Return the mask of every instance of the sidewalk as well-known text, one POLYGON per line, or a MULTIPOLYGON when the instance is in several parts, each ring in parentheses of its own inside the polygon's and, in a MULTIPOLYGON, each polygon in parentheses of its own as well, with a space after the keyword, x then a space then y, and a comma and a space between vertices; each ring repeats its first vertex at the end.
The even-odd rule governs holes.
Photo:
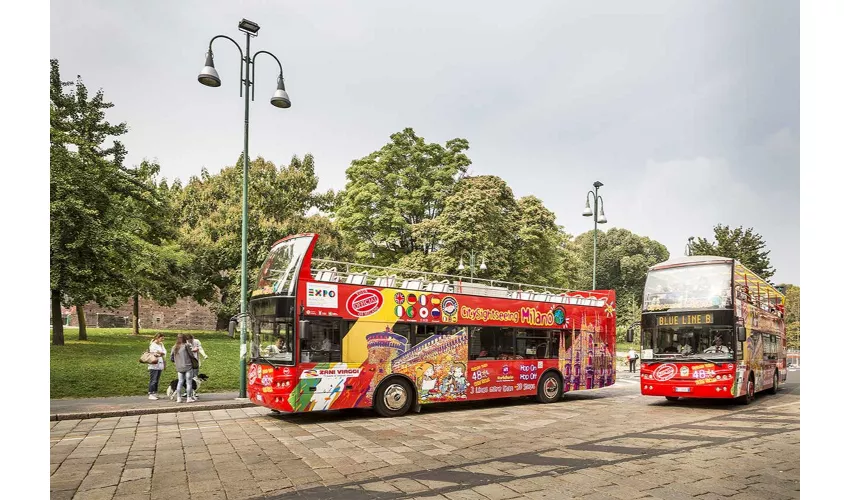
POLYGON ((149 400, 147 395, 138 396, 78 399, 50 399, 50 420, 84 419, 160 413, 213 410, 238 408, 254 406, 248 399, 237 399, 238 392, 220 393, 205 393, 201 392, 200 399, 192 403, 177 403, 162 395, 159 400, 149 400))
MULTIPOLYGON (((237 399, 238 392, 226 393, 200 393, 200 399, 192 403, 177 403, 168 399, 164 394, 157 401, 149 400, 146 395, 138 396, 95 398, 77 399, 50 399, 50 420, 86 419, 175 412, 202 411, 239 408, 255 406, 249 399, 237 399)), ((617 379, 639 379, 639 373, 629 373, 627 366, 617 365, 617 379)))

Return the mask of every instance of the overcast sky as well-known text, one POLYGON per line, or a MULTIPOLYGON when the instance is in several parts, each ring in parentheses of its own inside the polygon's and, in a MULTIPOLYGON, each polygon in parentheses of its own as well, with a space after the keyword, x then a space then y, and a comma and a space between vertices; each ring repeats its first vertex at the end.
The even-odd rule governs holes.
POLYGON ((238 96, 239 52, 226 40, 215 41, 215 63, 223 82, 219 89, 204 88, 196 81, 210 37, 224 33, 245 42, 236 26, 244 16, 262 26, 251 50, 269 50, 281 59, 293 108, 281 111, 267 103, 275 88, 276 63, 265 55, 257 59, 256 99, 251 108, 250 154, 280 163, 309 152, 315 155, 321 188, 344 188, 347 165, 384 145, 391 134, 409 126, 431 143, 459 137, 469 139, 473 173, 503 177, 518 196, 534 194, 558 215, 558 223, 574 235, 593 228, 591 219, 581 217, 587 191, 599 179, 610 227, 623 227, 662 242, 673 256, 683 255, 688 236, 712 236, 714 223, 753 227, 767 242, 776 271, 773 281, 800 283, 799 4, 788 1, 429 2, 155 1, 51 1, 51 57, 59 59, 64 80, 79 74, 91 90, 101 87, 114 104, 109 119, 127 122, 131 131, 122 139, 129 150, 128 164, 157 158, 167 179, 187 179, 205 167, 213 172, 235 162, 242 150, 243 102, 238 96))

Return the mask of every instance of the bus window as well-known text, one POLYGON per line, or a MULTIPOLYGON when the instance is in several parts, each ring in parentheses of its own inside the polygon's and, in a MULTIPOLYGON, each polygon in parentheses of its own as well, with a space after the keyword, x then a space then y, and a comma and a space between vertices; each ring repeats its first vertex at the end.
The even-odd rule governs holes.
POLYGON ((392 329, 393 333, 397 334, 406 338, 409 345, 411 344, 411 333, 412 329, 410 324, 406 323, 395 323, 392 329))
POLYGON ((341 321, 336 319, 314 318, 309 318, 310 325, 311 338, 307 339, 301 340, 301 362, 337 362, 341 361, 341 321))
POLYGON ((520 329, 516 331, 516 354, 524 359, 545 359, 549 357, 550 343, 549 331, 545 330, 530 330, 520 329))
POLYGON ((563 333, 565 337, 565 341, 568 345, 564 347, 568 349, 571 344, 571 336, 569 331, 550 330, 548 333, 549 335, 548 359, 558 359, 559 355, 560 337, 563 333))
POLYGON ((513 359, 515 354, 514 337, 513 329, 498 327, 484 327, 480 329, 480 350, 477 359, 481 360, 484 359, 490 360, 495 359, 513 359))
POLYGON ((436 325, 411 324, 410 326, 413 332, 412 345, 413 346, 417 345, 437 333, 436 325))
MULTIPOLYGON (((482 350, 481 341, 481 335, 482 327, 469 327, 469 338, 468 351, 469 359, 472 360, 480 359, 479 356, 483 354, 486 358, 488 353, 482 350)), ((492 357, 488 359, 493 359, 492 357)))

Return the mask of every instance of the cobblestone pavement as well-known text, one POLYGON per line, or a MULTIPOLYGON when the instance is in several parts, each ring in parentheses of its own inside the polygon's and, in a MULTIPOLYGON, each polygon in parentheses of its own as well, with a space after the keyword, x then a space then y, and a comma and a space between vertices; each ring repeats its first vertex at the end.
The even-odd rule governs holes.
POLYGON ((753 405, 739 406, 727 401, 668 402, 663 399, 640 396, 636 380, 624 378, 615 386, 601 390, 571 394, 558 404, 542 405, 529 400, 504 400, 425 407, 421 413, 387 420, 365 411, 274 416, 261 407, 51 422, 51 498, 177 500, 271 498, 327 499, 399 499, 420 498, 461 500, 526 498, 639 499, 787 499, 800 497, 800 400, 798 383, 788 383, 778 395, 759 395, 753 405))

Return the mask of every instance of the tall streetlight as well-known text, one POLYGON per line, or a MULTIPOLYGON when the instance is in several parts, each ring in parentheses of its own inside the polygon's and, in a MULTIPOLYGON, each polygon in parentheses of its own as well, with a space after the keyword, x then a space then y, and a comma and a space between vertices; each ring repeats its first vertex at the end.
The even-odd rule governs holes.
POLYGON ((686 256, 692 256, 693 254, 693 240, 696 239, 692 236, 688 238, 688 243, 686 247, 686 256))
POLYGON ((597 224, 603 224, 608 223, 604 213, 604 202, 601 196, 598 195, 598 189, 604 185, 600 182, 596 180, 593 184, 595 189, 588 192, 586 199, 586 206, 583 212, 583 216, 594 216, 593 247, 593 280, 592 289, 596 290, 596 272, 597 250, 597 224), (593 207, 591 210, 590 199, 591 195, 594 198, 593 207))
POLYGON ((205 64, 198 77, 198 81, 205 86, 219 87, 222 83, 214 66, 212 44, 216 39, 221 38, 229 40, 239 49, 241 61, 240 68, 240 97, 244 97, 244 134, 242 204, 241 271, 240 336, 240 398, 246 398, 246 356, 247 352, 246 341, 247 291, 247 237, 249 157, 248 152, 249 128, 249 92, 254 99, 252 87, 254 83, 256 57, 261 54, 267 54, 277 61, 280 70, 277 81, 277 88, 270 100, 272 105, 279 108, 290 108, 291 102, 284 85, 282 66, 277 57, 266 51, 260 51, 252 56, 250 52, 250 42, 252 37, 256 37, 260 27, 254 22, 244 19, 238 25, 238 29, 246 34, 246 45, 244 53, 238 42, 226 35, 217 35, 210 40, 205 64))
MULTIPOLYGON (((467 256, 468 260, 470 263, 470 268, 471 278, 474 279, 475 260, 475 256, 474 252, 464 252, 461 254, 467 256)), ((458 270, 463 271, 466 269, 463 263, 463 257, 461 257, 458 267, 458 270)), ((479 268, 482 271, 487 269, 484 258, 482 258, 479 268)))

